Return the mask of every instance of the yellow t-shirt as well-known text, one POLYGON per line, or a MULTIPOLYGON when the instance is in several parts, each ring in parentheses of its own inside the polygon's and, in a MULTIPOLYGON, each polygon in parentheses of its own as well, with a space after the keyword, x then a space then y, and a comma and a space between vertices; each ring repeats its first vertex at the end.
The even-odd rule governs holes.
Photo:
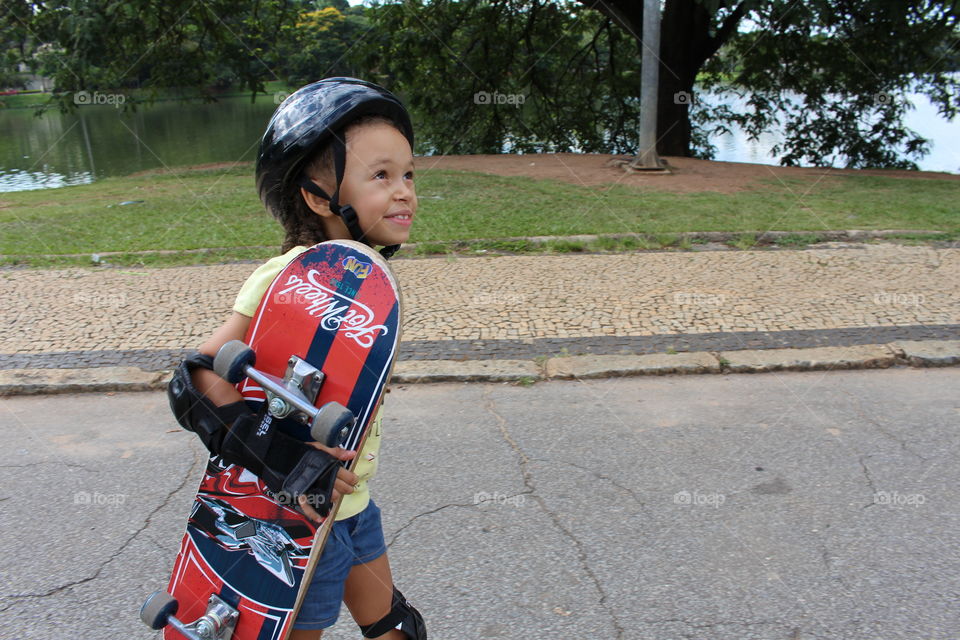
MULTIPOLYGON (((381 410, 378 408, 363 447, 358 455, 358 462, 354 471, 359 477, 359 483, 354 493, 344 496, 335 520, 342 520, 353 516, 364 510, 369 502, 368 481, 376 474, 381 437, 381 410)), ((298 255, 308 249, 299 245, 280 256, 273 258, 255 270, 240 289, 233 307, 234 311, 249 317, 253 317, 266 290, 283 268, 298 255)))

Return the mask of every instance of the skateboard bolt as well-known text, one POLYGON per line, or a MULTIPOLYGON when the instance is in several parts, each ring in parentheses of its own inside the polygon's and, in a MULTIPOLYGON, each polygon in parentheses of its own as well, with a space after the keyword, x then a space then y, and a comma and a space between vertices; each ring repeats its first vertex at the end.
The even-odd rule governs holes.
POLYGON ((285 401, 280 398, 276 397, 270 400, 269 409, 270 413, 278 417, 283 417, 287 410, 287 405, 285 401))
POLYGON ((202 638, 215 638, 217 630, 217 625, 211 621, 206 619, 202 619, 198 621, 196 629, 198 635, 202 638))

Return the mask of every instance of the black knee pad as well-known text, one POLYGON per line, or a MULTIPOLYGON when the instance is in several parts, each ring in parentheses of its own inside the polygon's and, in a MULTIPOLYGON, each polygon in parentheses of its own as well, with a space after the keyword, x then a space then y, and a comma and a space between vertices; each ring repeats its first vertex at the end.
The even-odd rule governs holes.
POLYGON ((365 638, 376 638, 383 635, 393 629, 398 629, 407 636, 408 640, 427 640, 427 635, 425 623, 422 616, 413 606, 408 603, 400 591, 394 586, 391 611, 379 621, 369 625, 359 625, 361 632, 365 638))

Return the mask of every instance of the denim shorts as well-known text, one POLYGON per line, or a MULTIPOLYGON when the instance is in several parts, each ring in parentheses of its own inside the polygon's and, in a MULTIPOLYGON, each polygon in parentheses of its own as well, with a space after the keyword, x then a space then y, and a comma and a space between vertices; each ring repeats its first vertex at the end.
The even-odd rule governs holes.
POLYGON ((387 552, 382 529, 380 510, 371 498, 368 505, 360 514, 334 523, 298 616, 294 624, 293 629, 324 629, 333 625, 338 617, 344 592, 345 581, 352 567, 372 561, 387 552))

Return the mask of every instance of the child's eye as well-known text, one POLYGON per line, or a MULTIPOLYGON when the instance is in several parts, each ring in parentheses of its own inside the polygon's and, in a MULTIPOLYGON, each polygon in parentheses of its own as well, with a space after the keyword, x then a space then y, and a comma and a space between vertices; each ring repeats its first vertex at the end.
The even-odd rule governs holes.
POLYGON ((407 172, 404 176, 405 179, 408 180, 413 180, 414 178, 414 173, 412 172, 407 172))
POLYGON ((387 175, 385 170, 380 170, 375 174, 374 178, 378 179, 385 178, 386 178, 387 175))

